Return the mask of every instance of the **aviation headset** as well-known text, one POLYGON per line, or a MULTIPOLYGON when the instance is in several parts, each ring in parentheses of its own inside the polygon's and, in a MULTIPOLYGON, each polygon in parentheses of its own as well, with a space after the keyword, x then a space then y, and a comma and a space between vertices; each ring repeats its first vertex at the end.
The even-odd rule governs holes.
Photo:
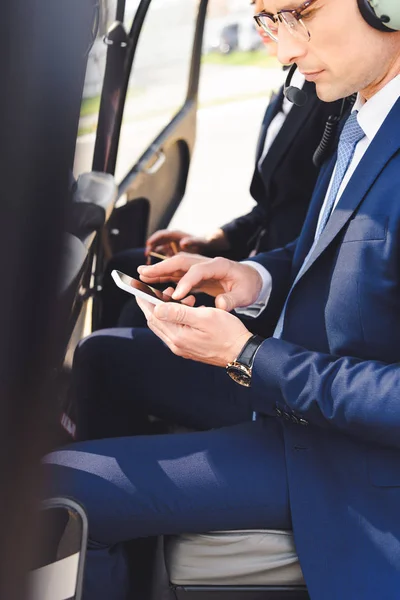
POLYGON ((359 9, 363 17, 368 24, 379 31, 387 32, 400 31, 400 4, 399 0, 357 0, 359 9))

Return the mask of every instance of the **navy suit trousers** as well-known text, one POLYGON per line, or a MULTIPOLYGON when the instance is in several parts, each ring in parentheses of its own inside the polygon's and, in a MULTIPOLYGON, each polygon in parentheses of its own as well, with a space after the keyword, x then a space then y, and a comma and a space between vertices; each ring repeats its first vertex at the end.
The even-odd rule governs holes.
POLYGON ((184 360, 173 355, 165 345, 148 330, 116 329, 96 333, 82 343, 75 354, 74 383, 80 411, 80 437, 88 439, 51 453, 44 460, 49 490, 52 495, 69 495, 82 502, 88 513, 90 538, 86 570, 84 600, 128 600, 128 576, 122 542, 142 537, 192 532, 254 528, 272 528, 291 529, 284 447, 281 426, 275 419, 267 417, 251 422, 251 391, 230 381, 222 369, 184 360), (141 428, 144 414, 150 414, 195 430, 191 433, 139 436, 131 435, 141 428))

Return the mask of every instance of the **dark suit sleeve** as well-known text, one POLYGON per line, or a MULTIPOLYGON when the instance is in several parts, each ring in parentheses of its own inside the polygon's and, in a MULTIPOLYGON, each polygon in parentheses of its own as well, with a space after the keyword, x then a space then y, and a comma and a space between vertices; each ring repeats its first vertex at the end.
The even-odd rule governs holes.
POLYGON ((221 227, 225 234, 231 246, 233 258, 239 260, 248 256, 253 247, 257 236, 266 223, 266 212, 262 206, 256 205, 249 213, 235 219, 221 227))
POLYGON ((264 341, 257 354, 253 368, 254 410, 269 414, 277 407, 309 421, 310 425, 328 428, 334 428, 348 434, 367 441, 400 448, 400 365, 373 361, 362 360, 350 357, 340 357, 311 351, 283 340, 270 338, 264 341))

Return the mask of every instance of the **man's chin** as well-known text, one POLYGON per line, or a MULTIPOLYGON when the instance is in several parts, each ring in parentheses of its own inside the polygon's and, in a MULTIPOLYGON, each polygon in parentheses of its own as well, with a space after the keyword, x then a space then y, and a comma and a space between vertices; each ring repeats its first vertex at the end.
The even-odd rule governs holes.
POLYGON ((316 82, 316 92, 318 97, 321 101, 328 102, 333 102, 342 99, 344 96, 342 91, 329 84, 320 82, 316 82))

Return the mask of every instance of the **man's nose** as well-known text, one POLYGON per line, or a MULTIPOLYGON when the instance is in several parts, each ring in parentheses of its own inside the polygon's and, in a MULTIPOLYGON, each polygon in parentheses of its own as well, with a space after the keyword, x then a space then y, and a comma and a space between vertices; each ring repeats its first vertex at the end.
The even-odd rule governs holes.
POLYGON ((288 64, 297 63, 299 59, 304 57, 308 51, 308 41, 299 39, 292 34, 288 30, 284 23, 280 23, 278 30, 278 40, 277 47, 278 45, 277 56, 278 60, 283 64, 288 64))

